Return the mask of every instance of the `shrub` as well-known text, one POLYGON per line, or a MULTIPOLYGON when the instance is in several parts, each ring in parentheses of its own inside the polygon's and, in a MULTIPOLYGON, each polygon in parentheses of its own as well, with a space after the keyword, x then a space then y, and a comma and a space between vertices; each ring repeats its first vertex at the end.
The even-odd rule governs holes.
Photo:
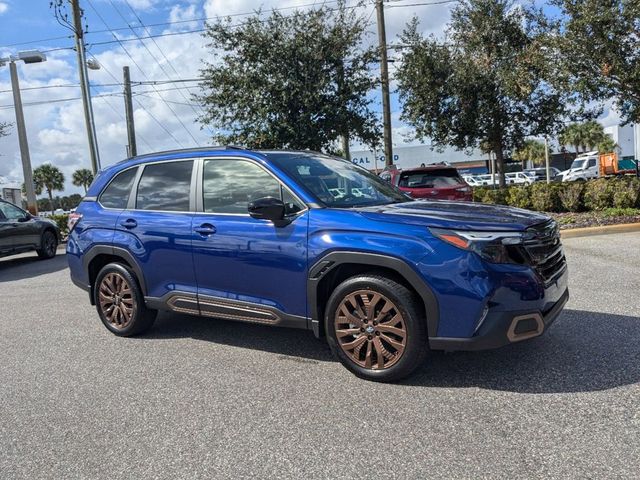
POLYGON ((498 204, 507 205, 507 189, 494 188, 488 188, 485 193, 482 201, 485 203, 498 204))
POLYGON ((506 200, 508 205, 519 208, 526 209, 531 209, 531 197, 529 189, 527 186, 513 186, 508 188, 506 196, 506 200))
POLYGON ((632 216, 640 215, 640 209, 632 208, 606 208, 603 212, 603 216, 606 217, 632 216))
POLYGON ((602 178, 600 179, 591 180, 586 182, 584 192, 584 205, 587 210, 593 210, 600 211, 612 206, 613 202, 613 180, 602 178))
POLYGON ((486 203, 484 200, 486 195, 486 191, 490 189, 486 187, 474 187, 472 191, 473 197, 473 201, 477 202, 486 203))
POLYGON ((584 194, 585 186, 583 182, 571 182, 563 184, 558 190, 558 196, 561 208, 565 211, 570 212, 578 212, 584 208, 584 194))
POLYGON ((558 193, 561 188, 558 184, 547 184, 539 181, 539 183, 535 183, 529 188, 531 199, 531 206, 533 210, 548 212, 556 212, 560 211, 560 202, 558 193))
POLYGON ((621 179, 617 179, 613 180, 611 185, 613 194, 613 207, 622 209, 640 206, 638 202, 640 195, 640 184, 637 179, 634 178, 630 179, 625 178, 621 179))
POLYGON ((67 237, 69 232, 68 231, 68 226, 69 214, 62 214, 60 215, 51 215, 49 218, 57 224, 60 230, 61 235, 63 239, 67 237))

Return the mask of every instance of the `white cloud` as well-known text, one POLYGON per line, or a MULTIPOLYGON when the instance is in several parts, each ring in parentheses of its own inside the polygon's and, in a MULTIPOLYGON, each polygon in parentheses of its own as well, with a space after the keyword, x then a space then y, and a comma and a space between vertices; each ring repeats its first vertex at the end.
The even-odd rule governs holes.
POLYGON ((0 15, 4 14, 9 8, 9 6, 8 4, 4 2, 0 2, 0 15))
MULTIPOLYGON (((79 87, 24 90, 30 87, 78 83, 75 54, 70 50, 49 53, 46 63, 30 65, 19 64, 19 71, 30 150, 33 167, 50 161, 61 168, 68 180, 64 195, 81 191, 69 183, 73 170, 90 166, 82 105, 79 99, 67 102, 32 105, 28 103, 80 97, 79 87)), ((208 56, 203 37, 198 33, 155 38, 157 46, 150 40, 144 40, 154 59, 139 41, 125 42, 132 61, 116 43, 111 49, 95 54, 103 68, 88 73, 92 84, 109 84, 122 79, 122 66, 130 65, 132 81, 198 77, 202 58, 208 56)), ((149 86, 134 86, 135 97, 134 112, 139 153, 175 148, 180 145, 151 117, 156 118, 184 147, 210 143, 210 135, 194 122, 199 108, 185 105, 191 103, 191 93, 199 92, 194 83, 175 83, 156 87, 159 93, 149 86), (177 86, 184 87, 180 90, 166 90, 177 86), (168 102, 161 102, 160 95, 168 102)), ((103 167, 126 157, 126 133, 121 86, 92 88, 94 113, 100 154, 103 167), (107 97, 97 95, 115 94, 107 97)), ((170 2, 165 13, 169 21, 178 21, 251 12, 261 7, 265 15, 272 9, 312 3, 307 0, 267 0, 260 2, 249 0, 207 0, 203 2, 170 2)), ((419 15, 426 32, 438 32, 448 19, 449 6, 387 8, 386 13, 388 42, 392 42, 414 13, 419 15)), ((0 138, 0 175, 21 179, 22 171, 17 136, 14 127, 9 137, 0 138)), ((136 11, 165 8, 165 0, 128 0, 136 11)), ((394 143, 404 144, 402 135, 409 131, 394 117, 394 143)), ((0 121, 16 122, 12 108, 0 108, 0 121)), ((11 89, 6 69, 0 69, 0 91, 11 89)), ((192 28, 190 23, 171 25, 165 32, 173 32, 192 28)), ((12 105, 11 91, 0 94, 0 105, 12 105)), ((373 6, 368 4, 360 11, 375 21, 373 6)), ((371 24, 368 41, 376 44, 375 23, 371 24)), ((372 92, 371 96, 379 104, 379 92, 372 92)), ((239 22, 245 17, 237 17, 232 21, 239 22)), ((293 10, 283 10, 286 15, 293 10)))

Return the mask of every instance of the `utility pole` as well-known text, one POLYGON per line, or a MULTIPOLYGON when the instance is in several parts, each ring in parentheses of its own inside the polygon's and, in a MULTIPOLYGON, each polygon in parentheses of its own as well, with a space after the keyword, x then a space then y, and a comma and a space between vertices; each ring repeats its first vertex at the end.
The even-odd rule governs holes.
POLYGON ((546 136, 544 137, 545 151, 545 156, 546 176, 546 183, 549 184, 550 182, 550 163, 549 159, 548 140, 546 136))
POLYGON ((74 31, 76 46, 78 67, 82 96, 84 110, 84 114, 89 146, 92 168, 94 175, 100 168, 100 163, 94 119, 89 88, 87 66, 84 42, 83 37, 84 33, 82 25, 82 11, 79 4, 79 0, 70 0, 73 15, 74 31))
POLYGON ((383 122, 383 133, 385 160, 385 165, 389 166, 393 165, 392 147, 391 123, 388 64, 384 13, 383 0, 376 0, 377 22, 380 53, 380 61, 382 96, 383 122))
POLYGON ((24 180, 27 199, 28 211, 33 215, 37 215, 37 203, 34 185, 33 176, 24 118, 19 82, 16 65, 14 61, 9 62, 14 104, 16 119, 17 129, 23 169, 24 180))
POLYGON ((137 149, 135 135, 135 130, 132 100, 132 95, 129 66, 124 66, 123 69, 124 96, 128 143, 127 149, 129 157, 133 157, 137 155, 137 149))

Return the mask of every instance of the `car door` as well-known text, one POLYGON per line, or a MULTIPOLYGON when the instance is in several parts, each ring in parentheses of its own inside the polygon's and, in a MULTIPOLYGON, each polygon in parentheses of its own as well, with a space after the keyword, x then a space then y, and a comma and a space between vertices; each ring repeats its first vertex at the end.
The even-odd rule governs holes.
POLYGON ((195 299, 197 290, 193 265, 191 229, 195 204, 191 190, 195 162, 191 159, 190 160, 166 161, 146 164, 138 170, 133 193, 130 197, 128 207, 119 214, 113 241, 114 248, 123 248, 133 255, 143 273, 148 297, 160 298, 175 291, 191 293, 195 299))
POLYGON ((13 243, 12 239, 11 230, 14 227, 9 222, 0 209, 0 254, 4 254, 10 252, 13 247, 13 243))
POLYGON ((194 217, 193 242, 194 261, 197 280, 200 310, 203 315, 265 323, 275 323, 295 315, 291 321, 305 321, 307 308, 306 301, 307 243, 308 218, 306 206, 259 163, 249 159, 233 158, 203 159, 199 177, 198 212, 194 217), (289 223, 278 227, 271 221, 251 218, 248 213, 248 203, 256 199, 269 196, 282 198, 286 206, 289 223))
POLYGON ((18 249, 35 248, 39 246, 40 240, 40 229, 36 220, 32 218, 23 210, 7 202, 0 202, 0 210, 5 218, 4 231, 7 238, 6 242, 11 244, 12 249, 18 249))

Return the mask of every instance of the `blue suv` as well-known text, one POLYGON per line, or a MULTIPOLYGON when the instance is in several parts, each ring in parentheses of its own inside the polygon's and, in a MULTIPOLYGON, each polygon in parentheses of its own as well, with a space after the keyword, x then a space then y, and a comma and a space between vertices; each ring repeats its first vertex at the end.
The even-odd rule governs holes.
POLYGON ((393 381, 407 375, 422 363, 429 350, 473 350, 499 347, 541 335, 559 314, 568 298, 566 263, 555 222, 544 215, 519 209, 462 202, 414 200, 373 174, 345 160, 309 151, 253 151, 231 147, 211 147, 149 154, 125 160, 100 172, 71 220, 67 252, 73 283, 86 290, 104 325, 116 335, 129 336, 149 330, 159 310, 269 325, 309 329, 318 337, 325 337, 337 358, 355 375, 376 381, 393 381))

